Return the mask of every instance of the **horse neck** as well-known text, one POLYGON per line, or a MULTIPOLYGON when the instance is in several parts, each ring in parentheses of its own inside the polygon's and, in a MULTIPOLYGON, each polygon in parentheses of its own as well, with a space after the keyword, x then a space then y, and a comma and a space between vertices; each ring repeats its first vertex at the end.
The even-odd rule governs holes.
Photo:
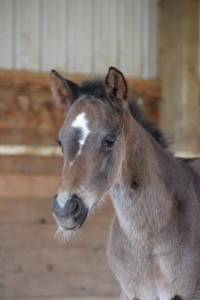
POLYGON ((111 190, 113 202, 120 225, 127 231, 133 232, 133 228, 141 229, 142 228, 149 232, 150 231, 156 233, 165 225, 173 220, 176 212, 176 203, 175 198, 180 197, 181 190, 187 184, 188 178, 186 170, 165 150, 161 148, 153 138, 131 117, 128 120, 124 127, 126 144, 125 157, 122 166, 121 172, 118 180, 111 190), (176 178, 179 178, 178 183, 174 183, 176 178))

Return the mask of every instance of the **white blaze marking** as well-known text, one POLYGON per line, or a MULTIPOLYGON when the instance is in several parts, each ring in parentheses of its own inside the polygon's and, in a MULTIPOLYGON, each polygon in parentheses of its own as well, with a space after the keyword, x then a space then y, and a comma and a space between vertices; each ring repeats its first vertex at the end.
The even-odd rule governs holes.
MULTIPOLYGON (((84 112, 83 112, 79 114, 72 123, 72 127, 75 128, 77 128, 81 130, 81 137, 78 142, 79 142, 80 147, 78 152, 76 156, 76 158, 81 154, 83 147, 85 143, 87 137, 90 132, 90 131, 88 127, 88 121, 84 112)), ((72 162, 70 162, 70 168, 73 164, 75 160, 72 162)))

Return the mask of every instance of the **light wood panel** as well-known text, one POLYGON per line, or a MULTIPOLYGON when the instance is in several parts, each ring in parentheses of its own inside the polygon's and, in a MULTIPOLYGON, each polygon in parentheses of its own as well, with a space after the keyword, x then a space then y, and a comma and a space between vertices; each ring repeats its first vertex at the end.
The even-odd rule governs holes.
POLYGON ((0 2, 0 45, 1 43, 0 50, 0 67, 3 68, 13 68, 14 66, 14 49, 15 45, 14 38, 14 2, 11 0, 5 0, 0 2))
POLYGON ((40 44, 41 52, 41 61, 40 70, 59 69, 64 69, 67 65, 67 41, 69 40, 68 35, 69 30, 68 21, 69 14, 68 13, 69 9, 68 8, 68 2, 64 0, 55 1, 53 0, 42 0, 41 3, 41 46, 40 44), (51 67, 50 65, 49 61, 51 63, 51 67))
POLYGON ((174 142, 173 150, 176 151, 184 150, 189 152, 198 153, 200 145, 199 140, 199 115, 200 110, 199 99, 198 74, 198 41, 199 1, 181 0, 174 1, 172 0, 163 0, 161 3, 161 48, 160 52, 162 92, 163 96, 161 108, 161 120, 163 129, 174 142))
MULTIPOLYGON (((55 237, 56 229, 56 225, 51 214, 51 200, 44 198, 36 198, 30 189, 26 190, 26 182, 20 176, 12 179, 11 184, 15 184, 16 179, 18 185, 27 192, 17 199, 17 194, 13 193, 11 198, 0 197, 0 271, 0 299, 17 299, 24 298, 29 300, 32 297, 37 300, 43 297, 55 299, 62 297, 66 299, 75 299, 79 297, 89 299, 98 299, 100 297, 116 296, 120 293, 119 288, 113 275, 108 266, 105 251, 105 247, 111 221, 113 214, 113 209, 108 198, 103 207, 98 209, 88 217, 80 233, 73 237, 65 244, 58 241, 55 237)), ((34 181, 36 168, 28 175, 26 170, 21 169, 36 189, 40 189, 39 184, 34 185, 34 181)), ((12 160, 10 164, 10 171, 18 171, 12 160)), ((6 177, 1 171, 1 181, 6 181, 6 177)), ((43 188, 47 190, 46 195, 50 192, 49 188, 44 183, 43 188)), ((45 176, 48 184, 48 178, 51 174, 45 176)), ((39 181, 44 182, 39 175, 39 181)), ((23 158, 21 164, 25 162, 23 158)))
POLYGON ((70 274, 59 272, 60 273, 46 272, 37 273, 31 272, 32 273, 26 272, 28 273, 17 272, 19 273, 4 274, 4 276, 0 275, 1 287, 0 291, 0 295, 1 299, 8 297, 24 297, 25 299, 28 297, 34 297, 36 294, 40 297, 47 297, 53 294, 57 297, 60 296, 69 296, 73 297, 79 296, 83 297, 96 295, 101 297, 106 296, 111 296, 119 294, 119 290, 117 289, 115 281, 108 272, 99 273, 97 272, 83 274, 75 273, 70 274))
POLYGON ((0 299, 39 299, 46 298, 55 300, 60 298, 71 299, 99 297, 116 296, 120 293, 114 276, 108 266, 105 247, 110 225, 113 215, 113 210, 109 197, 105 201, 103 206, 90 214, 81 230, 65 243, 55 237, 57 226, 51 212, 52 198, 57 188, 62 166, 62 157, 45 157, 24 155, 22 156, 0 156, 0 180, 1 184, 0 191, 0 280, 0 299))
POLYGON ((41 36, 40 24, 41 20, 40 19, 40 1, 38 0, 31 1, 23 0, 15 1, 15 18, 14 34, 15 38, 14 61, 14 68, 19 69, 25 69, 38 70, 40 67, 40 47, 41 39, 40 34, 41 36))
MULTIPOLYGON (((16 71, 0 70, 0 144, 9 145, 16 144, 39 145, 49 145, 54 146, 58 133, 59 129, 63 122, 65 112, 57 107, 54 102, 50 93, 49 80, 49 74, 47 73, 20 71, 16 71)), ((148 115, 152 117, 154 121, 158 122, 158 111, 161 94, 159 80, 142 80, 128 77, 128 82, 130 94, 135 98, 139 98, 143 100, 145 109, 148 115)), ((95 77, 91 75, 75 75, 65 74, 63 75, 69 79, 78 83, 83 80, 90 78, 90 79, 95 77)))
POLYGON ((158 75, 155 71, 157 62, 157 51, 150 51, 157 46, 157 29, 158 0, 126 0, 122 1, 118 0, 112 0, 108 1, 102 0, 61 0, 57 1, 49 0, 19 0, 15 1, 9 0, 2 0, 0 3, 0 11, 2 14, 0 20, 0 35, 1 45, 0 54, 0 68, 10 68, 43 71, 47 71, 54 68, 70 73, 99 74, 104 74, 108 67, 111 65, 121 68, 127 75, 152 78, 158 75))
POLYGON ((93 59, 94 71, 96 74, 101 73, 102 75, 109 66, 116 66, 120 63, 118 62, 119 56, 119 52, 117 40, 119 44, 119 29, 122 25, 118 19, 118 15, 119 7, 118 1, 114 0, 108 1, 104 0, 100 1, 96 0, 94 3, 94 28, 95 32, 94 33, 94 47, 93 51, 94 55, 93 59))

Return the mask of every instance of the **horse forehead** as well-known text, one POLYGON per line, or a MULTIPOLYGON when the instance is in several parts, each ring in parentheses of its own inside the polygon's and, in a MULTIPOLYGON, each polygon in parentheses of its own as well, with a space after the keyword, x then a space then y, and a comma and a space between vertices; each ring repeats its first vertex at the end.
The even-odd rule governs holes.
POLYGON ((86 112, 82 111, 84 112, 81 112, 77 115, 76 116, 73 120, 71 124, 71 127, 79 129, 81 132, 83 139, 86 139, 87 135, 90 133, 89 124, 89 118, 87 116, 86 112))
POLYGON ((71 127, 82 129, 84 132, 89 126, 91 130, 91 128, 97 126, 97 123, 102 123, 105 112, 105 107, 98 102, 90 99, 85 99, 81 101, 80 101, 72 112, 72 114, 70 117, 70 122, 71 127))

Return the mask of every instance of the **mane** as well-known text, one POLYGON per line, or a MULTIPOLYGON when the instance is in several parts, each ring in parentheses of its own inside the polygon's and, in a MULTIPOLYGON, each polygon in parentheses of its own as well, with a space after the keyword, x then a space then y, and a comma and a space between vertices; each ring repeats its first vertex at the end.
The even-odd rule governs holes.
MULTIPOLYGON (((152 121, 146 117, 141 107, 136 100, 134 100, 128 97, 128 99, 127 99, 130 111, 134 119, 151 135, 162 148, 167 149, 168 149, 169 145, 169 143, 164 135, 160 129, 158 129, 152 121)), ((84 81, 80 87, 80 93, 88 96, 94 99, 97 98, 104 102, 108 102, 111 104, 109 100, 106 97, 105 88, 104 83, 100 80, 96 79, 98 80, 90 81, 84 81)))
POLYGON ((151 135, 158 143, 162 148, 167 149, 169 148, 169 142, 161 130, 155 126, 154 122, 153 122, 145 116, 145 115, 141 107, 135 99, 135 101, 129 98, 128 97, 128 102, 130 111, 134 119, 151 135))

